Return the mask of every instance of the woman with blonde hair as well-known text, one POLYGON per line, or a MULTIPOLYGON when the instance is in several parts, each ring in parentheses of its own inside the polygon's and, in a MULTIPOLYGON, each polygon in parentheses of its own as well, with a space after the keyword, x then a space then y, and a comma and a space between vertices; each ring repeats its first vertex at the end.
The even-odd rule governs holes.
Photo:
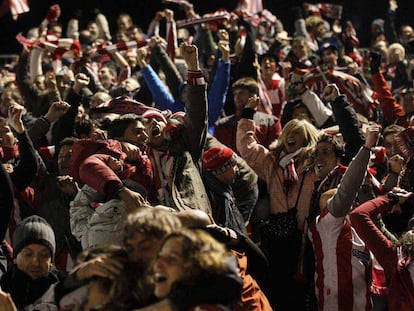
POLYGON ((272 150, 267 149, 256 141, 254 134, 254 123, 252 119, 259 101, 258 97, 251 97, 242 114, 242 119, 238 122, 237 135, 237 148, 242 156, 258 175, 262 179, 266 182, 269 195, 269 217, 263 220, 260 230, 262 246, 267 254, 270 264, 270 272, 266 292, 272 304, 283 309, 303 309, 300 298, 300 292, 302 283, 298 283, 295 278, 298 274, 298 266, 302 266, 301 251, 303 249, 306 219, 308 215, 314 184, 317 179, 314 170, 310 168, 312 164, 312 153, 320 132, 308 121, 294 119, 288 122, 283 129, 281 135, 272 150), (273 279, 284 285, 282 290, 276 292, 274 288, 273 279))

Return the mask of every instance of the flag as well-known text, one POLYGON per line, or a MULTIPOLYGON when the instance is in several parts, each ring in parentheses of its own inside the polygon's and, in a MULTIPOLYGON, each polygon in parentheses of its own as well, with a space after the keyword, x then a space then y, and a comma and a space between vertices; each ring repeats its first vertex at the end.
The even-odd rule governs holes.
POLYGON ((322 14, 329 18, 336 19, 341 19, 342 13, 343 8, 342 5, 337 5, 326 3, 322 4, 320 4, 321 8, 322 14))
POLYGON ((13 18, 15 20, 17 20, 18 16, 19 15, 30 11, 27 0, 8 0, 9 7, 13 18))
POLYGON ((318 3, 316 4, 304 3, 304 8, 313 15, 318 16, 323 16, 334 19, 341 19, 343 9, 343 5, 338 5, 326 3, 318 3))

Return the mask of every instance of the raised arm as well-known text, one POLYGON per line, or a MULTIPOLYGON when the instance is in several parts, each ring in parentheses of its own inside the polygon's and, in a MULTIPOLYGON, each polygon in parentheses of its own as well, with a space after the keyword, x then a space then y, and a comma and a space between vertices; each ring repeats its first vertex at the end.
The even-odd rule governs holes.
POLYGON ((379 136, 379 130, 378 126, 373 126, 368 129, 367 139, 364 146, 360 150, 347 169, 335 194, 332 198, 328 200, 327 205, 329 212, 335 217, 345 217, 351 208, 354 200, 366 174, 368 162, 369 162, 371 152, 371 148, 375 147, 379 136))
POLYGON ((345 143, 345 153, 341 160, 341 164, 347 165, 357 153, 360 148, 364 143, 364 138, 359 121, 357 117, 356 112, 352 105, 350 104, 345 95, 341 94, 335 84, 329 84, 325 89, 323 93, 325 100, 331 104, 333 115, 339 127, 339 130, 345 143))
POLYGON ((34 147, 27 133, 23 124, 22 119, 23 107, 19 106, 11 106, 9 109, 9 114, 8 122, 12 128, 13 128, 17 135, 19 152, 20 159, 17 165, 14 169, 10 176, 13 182, 17 189, 23 189, 29 185, 35 176, 38 168, 38 164, 34 147))
POLYGON ((180 47, 180 51, 187 64, 188 70, 188 83, 183 91, 186 95, 183 99, 186 109, 185 124, 189 141, 189 147, 194 161, 196 162, 200 159, 205 143, 207 132, 207 106, 206 85, 204 77, 200 69, 198 58, 198 50, 196 46, 185 43, 182 43, 180 47))

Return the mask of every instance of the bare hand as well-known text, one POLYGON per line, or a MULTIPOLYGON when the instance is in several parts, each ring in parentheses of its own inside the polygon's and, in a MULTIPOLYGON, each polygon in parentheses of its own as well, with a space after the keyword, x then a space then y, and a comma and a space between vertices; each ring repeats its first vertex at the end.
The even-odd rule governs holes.
POLYGON ((45 83, 47 88, 51 90, 55 90, 57 87, 57 83, 55 74, 52 72, 48 72, 45 76, 45 83))
POLYGON ((397 0, 390 0, 389 2, 389 6, 390 10, 395 11, 398 9, 398 5, 397 0))
MULTIPOLYGON (((146 67, 147 65, 147 59, 148 51, 146 47, 142 47, 137 50, 137 59, 138 65, 142 68, 146 67)), ((152 38, 151 40, 153 40, 152 38)))
POLYGON ((76 277, 81 280, 89 279, 93 277, 98 277, 107 278, 113 280, 119 275, 123 265, 119 262, 117 260, 102 256, 95 258, 85 262, 79 265, 76 273, 76 277))
POLYGON ((107 133, 103 130, 99 128, 95 128, 91 134, 90 137, 91 139, 96 141, 101 140, 106 140, 107 138, 107 133))
POLYGON ((378 125, 376 124, 371 124, 367 129, 367 133, 365 142, 364 146, 368 149, 370 149, 376 146, 380 135, 380 129, 378 125))
POLYGON ((219 40, 223 40, 228 42, 229 40, 229 36, 228 32, 224 29, 219 29, 217 35, 218 33, 218 36, 219 40))
POLYGON ((3 311, 17 311, 17 309, 10 294, 4 292, 0 290, 0 310, 3 311))
POLYGON ((248 108, 255 109, 259 106, 260 102, 260 97, 257 95, 253 95, 253 96, 249 98, 246 105, 245 104, 245 108, 248 108))
POLYGON ((24 111, 24 107, 20 105, 13 105, 9 107, 8 114, 8 124, 18 133, 23 133, 24 131, 24 126, 22 120, 22 116, 24 111))
POLYGON ((74 92, 77 94, 79 94, 82 88, 86 87, 89 85, 90 81, 90 79, 86 74, 82 73, 78 73, 75 77, 75 82, 73 88, 74 92))
POLYGON ((193 71, 199 71, 200 69, 198 59, 198 49, 195 45, 191 45, 187 43, 183 42, 180 46, 180 52, 182 56, 186 62, 188 67, 188 70, 193 71))
POLYGON ((155 36, 151 38, 148 44, 148 47, 151 48, 152 48, 159 45, 166 46, 167 44, 165 40, 159 36, 155 36))
POLYGON ((163 11, 157 11, 155 16, 155 20, 157 21, 161 21, 164 17, 165 19, 165 12, 163 11))
POLYGON ((76 183, 72 177, 68 175, 61 175, 56 177, 57 185, 62 192, 70 196, 74 196, 78 193, 79 189, 76 183))
POLYGON ((109 157, 107 161, 107 163, 108 167, 112 169, 115 173, 119 173, 123 171, 123 167, 122 162, 117 159, 113 157, 109 157))
POLYGON ((411 197, 414 194, 411 192, 409 192, 404 189, 398 187, 394 187, 391 191, 399 197, 399 204, 401 204, 405 203, 407 199, 411 197))
POLYGON ((169 9, 165 9, 164 11, 165 17, 168 22, 172 22, 174 19, 174 13, 173 11, 169 9))
POLYGON ((328 84, 325 88, 323 92, 321 97, 327 102, 331 102, 335 100, 340 94, 340 92, 336 84, 328 84))
POLYGON ((53 102, 48 111, 44 117, 51 123, 55 121, 65 114, 68 110, 70 106, 67 102, 61 101, 57 102, 53 102))
POLYGON ((218 44, 218 47, 221 52, 221 59, 224 61, 228 61, 230 57, 230 52, 229 43, 230 42, 221 40, 218 44))
POLYGON ((141 159, 142 153, 139 147, 127 142, 122 142, 123 151, 127 154, 127 159, 132 162, 135 161, 137 161, 141 159))
POLYGON ((125 187, 119 192, 119 196, 122 201, 123 201, 125 205, 125 209, 127 213, 131 212, 141 207, 150 205, 146 199, 140 194, 125 187))
POLYGON ((3 166, 5 170, 8 174, 12 174, 14 170, 14 168, 12 164, 8 163, 2 163, 3 166))

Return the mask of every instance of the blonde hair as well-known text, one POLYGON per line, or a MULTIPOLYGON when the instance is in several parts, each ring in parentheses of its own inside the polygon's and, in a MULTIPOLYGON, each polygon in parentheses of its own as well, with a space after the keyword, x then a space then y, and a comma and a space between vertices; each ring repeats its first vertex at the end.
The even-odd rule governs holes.
POLYGON ((394 43, 390 45, 389 44, 388 51, 388 58, 393 53, 399 56, 399 61, 402 61, 405 57, 405 48, 399 43, 394 43))
POLYGON ((313 125, 309 122, 303 119, 292 119, 283 127, 282 132, 280 136, 277 141, 275 148, 274 147, 276 159, 279 160, 281 152, 283 151, 287 136, 289 132, 294 131, 298 129, 301 130, 305 138, 305 144, 298 158, 300 162, 305 163, 306 160, 310 160, 314 148, 317 142, 320 135, 320 131, 313 125))

